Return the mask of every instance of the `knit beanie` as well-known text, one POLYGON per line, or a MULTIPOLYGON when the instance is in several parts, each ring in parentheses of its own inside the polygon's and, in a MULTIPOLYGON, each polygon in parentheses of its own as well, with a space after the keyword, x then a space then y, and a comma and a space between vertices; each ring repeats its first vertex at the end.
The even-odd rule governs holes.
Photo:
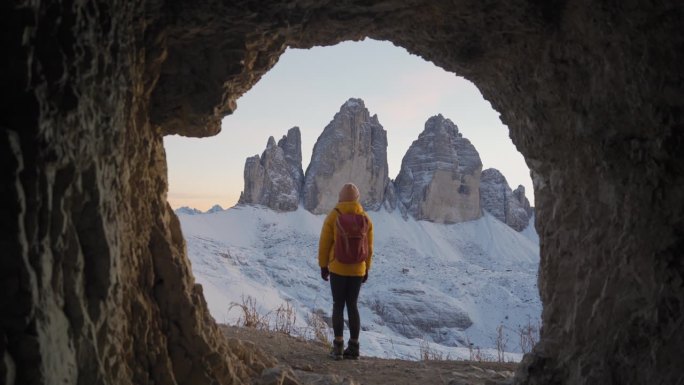
POLYGON ((346 183, 342 188, 339 193, 339 202, 352 201, 358 201, 360 194, 358 188, 352 183, 346 183))

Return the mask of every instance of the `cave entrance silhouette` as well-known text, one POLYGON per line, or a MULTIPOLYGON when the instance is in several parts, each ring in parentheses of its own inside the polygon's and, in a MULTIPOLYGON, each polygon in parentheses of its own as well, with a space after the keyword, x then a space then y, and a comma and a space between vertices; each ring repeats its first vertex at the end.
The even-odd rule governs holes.
POLYGON ((205 210, 217 203, 227 208, 237 202, 243 178, 243 167, 245 158, 262 153, 267 137, 273 136, 277 139, 291 127, 298 126, 302 137, 302 166, 306 170, 315 140, 349 97, 361 97, 372 115, 376 114, 387 132, 389 174, 391 178, 398 174, 403 154, 423 130, 427 118, 439 113, 453 120, 462 134, 472 142, 480 154, 484 168, 497 167, 514 187, 522 183, 529 194, 533 190, 528 168, 508 137, 508 128, 500 122, 499 115, 489 104, 473 84, 387 42, 366 40, 359 42, 345 42, 334 46, 286 51, 269 73, 237 101, 240 108, 223 119, 221 133, 202 142, 174 135, 164 137, 169 173, 169 201, 173 207, 188 206, 205 210), (184 197, 201 191, 212 191, 206 198, 184 197))
MULTIPOLYGON (((535 180, 535 203, 541 243, 540 288, 543 305, 543 329, 540 343, 523 364, 518 380, 527 383, 677 383, 682 377, 673 360, 684 341, 675 331, 683 324, 682 268, 676 268, 682 237, 675 224, 681 224, 682 205, 676 194, 681 190, 682 155, 676 152, 682 147, 681 128, 681 82, 678 68, 683 57, 669 48, 683 41, 675 26, 682 20, 682 6, 674 3, 625 6, 558 1, 498 4, 464 1, 449 3, 423 2, 395 3, 391 1, 371 4, 348 2, 306 7, 285 7, 277 2, 218 10, 221 15, 233 13, 246 17, 207 28, 203 38, 169 41, 169 70, 180 58, 193 56, 211 47, 222 46, 220 58, 231 55, 223 71, 197 64, 204 83, 214 88, 179 98, 177 91, 197 81, 186 77, 185 84, 166 80, 163 73, 152 96, 151 119, 169 131, 201 136, 215 132, 220 116, 234 109, 234 101, 271 67, 286 46, 304 48, 366 38, 389 41, 473 82, 502 117, 517 148, 525 157, 535 180), (168 109, 180 106, 184 113, 182 121, 168 109), (658 85, 671 84, 664 95, 658 85)), ((184 29, 194 24, 191 17, 178 21, 184 29)))
MULTIPOLYGON (((250 170, 249 175, 264 175, 264 180, 255 176, 250 182, 274 187, 267 201, 252 201, 253 190, 246 191, 245 203, 256 203, 275 210, 289 212, 297 206, 288 197, 286 209, 282 201, 276 204, 275 191, 289 192, 288 187, 273 185, 277 181, 290 187, 288 178, 270 179, 269 173, 280 169, 273 151, 262 152, 267 138, 274 135, 277 139, 290 127, 297 125, 301 134, 301 154, 293 157, 302 159, 297 167, 306 169, 314 143, 349 95, 361 96, 371 116, 377 113, 380 124, 385 128, 388 142, 380 141, 375 134, 362 135, 370 144, 373 137, 377 142, 372 147, 387 145, 387 165, 378 159, 374 167, 389 172, 386 184, 372 190, 383 192, 389 188, 390 180, 397 176, 403 156, 422 131, 428 118, 440 113, 454 120, 460 133, 474 145, 483 164, 482 169, 493 167, 502 170, 509 181, 526 182, 526 191, 532 191, 528 168, 508 137, 508 129, 499 122, 498 115, 484 99, 473 84, 441 69, 387 42, 365 41, 301 50, 286 51, 269 73, 237 101, 239 107, 223 121, 221 134, 200 141, 168 136, 164 139, 169 173, 169 201, 173 207, 188 206, 205 210, 219 202, 224 208, 235 205, 248 170, 244 160, 256 153, 262 155, 256 167, 267 167, 262 174, 250 170), (198 197, 203 193, 212 195, 202 200, 198 197), (220 201, 216 197, 218 190, 224 194, 220 201)), ((508 351, 520 353, 519 332, 524 325, 537 327, 541 309, 536 281, 539 255, 517 245, 526 242, 526 238, 500 246, 504 242, 496 235, 479 235, 477 239, 492 237, 492 242, 480 244, 465 236, 463 241, 473 245, 469 251, 453 245, 453 255, 464 255, 446 266, 456 271, 451 283, 459 289, 449 295, 445 288, 427 283, 430 292, 450 297, 467 289, 472 292, 480 283, 491 282, 492 287, 505 287, 509 280, 492 271, 515 270, 509 276, 517 282, 509 300, 499 304, 494 289, 478 293, 478 299, 471 298, 465 301, 470 305, 451 305, 456 309, 490 303, 486 310, 488 316, 458 337, 461 345, 465 344, 465 334, 477 348, 493 349, 497 326, 502 325, 508 351), (501 250, 518 249, 519 255, 501 250), (477 260, 482 266, 464 262, 477 260), (517 310, 507 310, 514 302, 517 310), (484 271, 493 272, 486 278, 484 271), (487 265, 490 260, 499 262, 487 265)), ((206 258, 195 237, 201 218, 180 216, 184 229, 192 234, 186 241, 196 280, 208 288, 225 287, 228 273, 217 275, 215 279, 202 273, 206 258)), ((218 293, 213 289, 207 300, 210 310, 218 322, 229 322, 224 312, 231 302, 239 303, 243 296, 250 295, 258 299, 260 305, 273 302, 274 298, 260 298, 271 290, 254 291, 254 285, 245 285, 246 293, 236 289, 231 292, 218 293)), ((384 236, 376 239, 378 258, 396 262, 402 249, 385 243, 384 228, 375 232, 384 236)), ((307 307, 315 305, 300 299, 309 297, 310 286, 319 283, 314 274, 307 285, 278 288, 307 307)), ((314 272, 311 267, 296 265, 299 260, 316 258, 317 250, 310 248, 306 239, 306 247, 302 247, 298 255, 289 255, 295 268, 305 277, 314 272)), ((455 343, 453 325, 448 338, 437 333, 440 325, 427 327, 426 335, 451 345, 455 343)), ((422 254, 437 247, 423 245, 417 241, 404 247, 422 254)), ((507 193, 510 200, 517 183, 508 188, 501 185, 494 195, 504 200, 507 193)), ((217 240, 224 239, 228 248, 240 242, 212 230, 210 236, 217 240)), ((270 267, 263 274, 272 274, 275 282, 293 279, 276 275, 287 270, 270 267)), ((363 296, 366 304, 383 296, 374 288, 363 296)), ((287 260, 289 248, 283 245, 282 255, 275 254, 264 260, 287 260)), ((283 223, 274 223, 266 233, 291 230, 283 223)), ((413 267, 411 276, 424 274, 409 259, 403 267, 413 267)), ((303 226, 310 220, 304 220, 298 236, 320 231, 303 226)), ((404 227, 407 232, 433 236, 422 228, 404 227)), ((208 228, 235 229, 231 221, 219 226, 217 221, 208 228)), ((449 320, 439 315, 443 323, 455 324, 458 317, 453 311, 449 320)), ((387 214, 381 203, 378 209, 373 202, 368 210, 387 214)), ((394 273, 392 269, 374 271, 376 277, 394 273)), ((499 203, 500 220, 505 220, 505 203, 499 203)), ((266 250, 254 250, 253 262, 259 267, 258 256, 266 250)), ((480 231, 502 231, 498 226, 483 226, 480 231)), ((430 297, 416 295, 417 302, 430 303, 430 297)), ((241 228, 247 237, 251 228, 246 220, 241 228)), ((516 229, 521 230, 530 223, 525 215, 524 224, 518 223, 516 229)), ((439 253, 432 260, 448 260, 448 255, 439 253)), ((416 336, 421 329, 410 326, 415 331, 403 335, 416 336)), ((216 260, 223 261, 227 252, 223 250, 216 260)), ((317 309, 297 308, 307 314, 317 309)), ((265 218, 257 223, 260 227, 271 219, 265 218)), ((223 218, 238 218, 233 212, 223 218)), ((418 342, 406 340, 414 345, 417 353, 418 342)), ((336 191, 325 195, 336 198, 336 191)), ((327 314, 331 311, 319 303, 327 314)), ((369 188, 364 185, 364 197, 369 188)), ((438 279, 448 285, 448 279, 438 279)), ((394 326, 399 331, 407 327, 394 326)), ((487 208, 495 213, 495 206, 487 208)), ((385 199, 374 195, 373 199, 385 199)), ((374 340, 372 346, 380 346, 374 340)))
POLYGON ((684 112, 681 70, 684 66, 683 3, 673 0, 657 2, 569 1, 496 2, 461 0, 446 3, 409 0, 320 2, 292 1, 183 2, 96 0, 88 2, 27 2, 2 4, 3 46, 10 60, 2 61, 1 79, 12 98, 3 108, 0 138, 4 190, 2 246, 11 257, 0 259, 3 287, 1 298, 0 376, 9 383, 141 383, 174 384, 247 383, 265 368, 244 346, 226 343, 207 311, 200 286, 194 285, 178 222, 166 201, 167 179, 162 136, 173 133, 201 137, 217 134, 222 117, 235 110, 235 102, 271 68, 286 47, 304 48, 366 38, 391 42, 473 82, 500 115, 533 174, 538 231, 541 239, 540 290, 543 305, 541 341, 523 361, 515 381, 521 384, 676 384, 684 381, 680 360, 684 337, 684 269, 681 256, 684 249, 684 112))

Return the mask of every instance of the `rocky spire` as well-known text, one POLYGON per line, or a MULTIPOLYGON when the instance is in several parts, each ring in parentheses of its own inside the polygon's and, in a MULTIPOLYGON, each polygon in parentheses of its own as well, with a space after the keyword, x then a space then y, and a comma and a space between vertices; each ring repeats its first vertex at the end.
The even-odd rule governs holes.
POLYGON ((440 114, 429 118, 425 125, 425 129, 413 143, 402 160, 401 170, 394 183, 398 200, 414 218, 442 223, 452 223, 470 220, 481 217, 479 193, 480 175, 482 164, 478 153, 470 141, 462 137, 454 123, 440 114))
POLYGON ((296 126, 288 130, 287 135, 283 136, 278 142, 278 147, 283 149, 285 159, 289 167, 291 176, 293 177, 297 191, 297 195, 301 197, 301 192, 304 180, 304 174, 302 166, 301 134, 299 128, 296 126))
POLYGON ((276 144, 274 137, 269 137, 266 148, 260 157, 256 155, 246 159, 244 174, 244 190, 241 194, 238 204, 259 204, 278 211, 295 211, 299 205, 301 188, 303 177, 301 162, 301 138, 298 126, 294 127, 276 144))
POLYGON ((482 171, 480 187, 481 204, 482 208, 517 231, 521 231, 528 225, 533 209, 530 208, 529 202, 525 196, 525 190, 523 186, 519 186, 515 191, 512 191, 505 177, 496 169, 492 168, 482 171))
POLYGON ((337 203, 339 190, 344 183, 351 182, 357 185, 360 191, 362 205, 368 210, 376 210, 383 206, 385 190, 388 184, 387 145, 386 132, 380 124, 376 115, 371 116, 361 99, 352 98, 343 104, 340 110, 326 127, 314 146, 311 162, 307 168, 303 191, 303 203, 305 208, 315 214, 328 213, 337 203))
POLYGON ((523 185, 519 185, 513 192, 514 197, 520 205, 527 213, 530 218, 534 212, 534 208, 531 206, 529 201, 525 194, 525 189, 523 185))

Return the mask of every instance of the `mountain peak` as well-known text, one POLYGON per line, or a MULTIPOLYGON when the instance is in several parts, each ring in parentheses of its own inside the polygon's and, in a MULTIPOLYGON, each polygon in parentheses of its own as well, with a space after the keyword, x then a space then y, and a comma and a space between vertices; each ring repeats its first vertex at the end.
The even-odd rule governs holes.
POLYGON ((519 186, 514 192, 512 190, 503 174, 498 170, 494 168, 490 168, 482 171, 481 175, 480 192, 480 199, 482 208, 498 219, 517 231, 521 231, 528 225, 529 220, 533 213, 528 200, 525 196, 525 190, 523 186, 519 186))
POLYGON ((183 206, 173 211, 178 215, 193 215, 202 214, 202 211, 188 206, 183 206))
POLYGON ((414 218, 443 223, 450 223, 466 221, 481 217, 479 198, 480 173, 482 165, 478 152, 470 142, 459 134, 456 125, 450 120, 439 114, 429 118, 417 140, 413 142, 403 159, 400 172, 394 183, 396 194, 399 200, 414 218))
POLYGON ((298 126, 294 126, 288 130, 286 135, 283 136, 283 139, 290 137, 301 137, 300 129, 298 126))
POLYGON ((277 211, 295 211, 299 205, 301 188, 303 181, 303 176, 301 164, 301 137, 298 127, 292 127, 287 133, 277 144, 273 136, 269 137, 266 148, 260 157, 257 155, 246 159, 244 173, 244 189, 240 196, 238 204, 257 204, 266 206, 277 211))
POLYGON ((276 143, 274 137, 269 137, 267 147, 262 154, 247 159, 245 165, 245 188, 238 203, 260 204, 278 211, 294 211, 302 203, 305 209, 315 214, 327 213, 336 204, 339 188, 346 182, 356 183, 361 192, 361 202, 366 210, 378 210, 383 206, 390 212, 398 208, 403 216, 440 223, 455 223, 481 218, 483 207, 500 220, 519 231, 525 227, 533 211, 522 186, 512 191, 503 175, 496 169, 483 170, 479 154, 471 142, 460 133, 456 124, 439 112, 425 121, 424 128, 403 158, 400 172, 395 180, 389 180, 387 160, 387 135, 376 115, 371 115, 361 98, 349 98, 319 136, 314 147, 306 173, 302 172, 301 134, 298 126, 293 127, 276 143))
POLYGON ((359 98, 350 98, 342 105, 340 110, 357 109, 366 109, 365 104, 363 100, 359 98))
POLYGON ((443 132, 450 137, 454 138, 458 138, 462 137, 458 130, 458 126, 454 123, 450 119, 446 118, 440 113, 429 118, 426 122, 424 131, 419 135, 433 135, 439 132, 443 132))
POLYGON ((211 207, 211 208, 206 211, 206 213, 214 213, 224 211, 223 207, 221 205, 217 204, 216 204, 211 207))
POLYGON ((306 172, 303 191, 303 202, 306 209, 316 214, 325 213, 332 209, 337 202, 339 189, 344 183, 351 182, 357 185, 360 189, 362 205, 368 210, 377 210, 382 206, 384 199, 384 192, 389 181, 387 159, 387 139, 386 132, 375 115, 371 117, 362 99, 351 98, 341 106, 340 110, 319 136, 313 149, 311 161, 306 172))

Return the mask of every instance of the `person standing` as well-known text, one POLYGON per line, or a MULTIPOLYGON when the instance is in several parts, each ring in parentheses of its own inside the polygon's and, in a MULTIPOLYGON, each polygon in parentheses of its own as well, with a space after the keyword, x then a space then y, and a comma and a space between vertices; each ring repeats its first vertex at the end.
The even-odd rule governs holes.
POLYGON ((330 282, 333 300, 332 318, 334 338, 331 356, 335 359, 358 359, 360 354, 359 336, 360 332, 360 317, 357 304, 361 286, 368 278, 368 272, 371 266, 373 251, 373 226, 371 220, 359 202, 360 194, 358 188, 352 183, 346 183, 340 191, 338 204, 327 216, 322 227, 319 242, 318 260, 322 279, 330 282), (343 334, 344 324, 343 314, 346 306, 349 324, 350 338, 345 350, 343 334))

